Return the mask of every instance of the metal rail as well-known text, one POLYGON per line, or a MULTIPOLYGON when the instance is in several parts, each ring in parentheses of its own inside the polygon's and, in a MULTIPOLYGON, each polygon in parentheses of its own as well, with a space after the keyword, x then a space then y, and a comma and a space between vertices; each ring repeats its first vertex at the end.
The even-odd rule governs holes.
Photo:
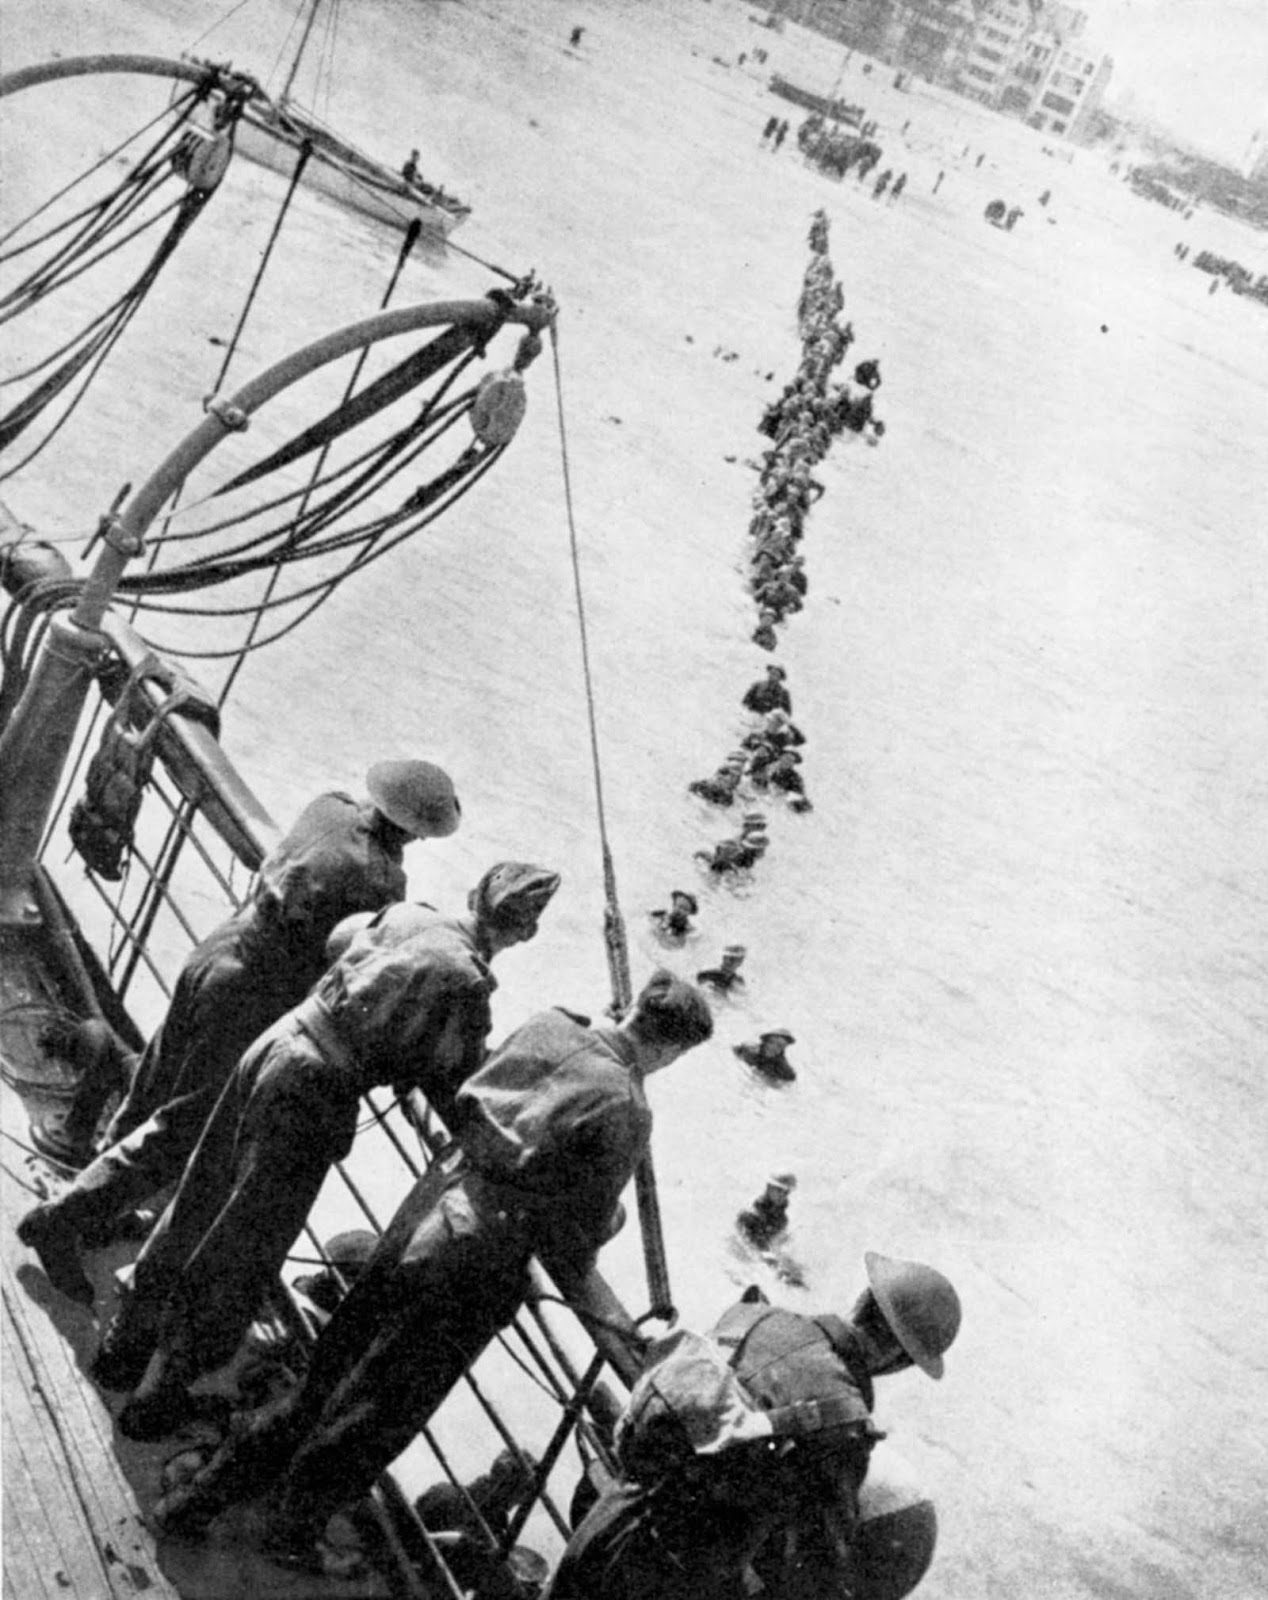
MULTIPOLYGON (((177 967, 190 947, 246 896, 255 869, 280 831, 204 726, 175 713, 157 741, 156 780, 149 786, 138 825, 142 843, 121 883, 56 871, 68 848, 63 821, 53 827, 42 855, 81 918, 84 929, 137 1019, 152 1026, 161 1015, 177 967)), ((611 1466, 601 1412, 587 1413, 592 1385, 606 1367, 628 1385, 637 1369, 638 1328, 596 1272, 583 1281, 557 1284, 577 1316, 533 1297, 502 1341, 496 1381, 476 1363, 462 1385, 487 1425, 490 1457, 503 1445, 536 1462, 532 1490, 519 1505, 511 1522, 512 1536, 566 1538, 572 1486, 566 1444, 581 1430, 586 1454, 611 1466), (550 1420, 542 1443, 527 1439, 518 1409, 550 1420), (508 1353, 522 1378, 504 1380, 508 1353)), ((386 1160, 398 1168, 402 1196, 425 1169, 439 1142, 426 1133, 420 1106, 388 1107, 367 1096, 370 1130, 358 1139, 381 1138, 372 1155, 379 1190, 386 1160)), ((424 1551, 437 1579, 456 1597, 464 1593, 445 1563, 444 1546, 424 1530, 398 1480, 381 1486, 380 1509, 392 1525, 387 1541, 404 1560, 409 1550, 424 1551)), ((351 1163, 339 1165, 306 1230, 320 1259, 329 1262, 321 1242, 332 1230, 319 1216, 353 1210, 378 1232, 386 1222, 353 1173, 358 1164, 355 1151, 351 1163)), ((126 623, 110 614, 105 628, 122 661, 131 667, 146 648, 126 623)), ((431 1425, 420 1436, 439 1477, 464 1487, 431 1425)), ((506 1556, 511 1541, 497 1538, 471 1501, 472 1526, 486 1528, 490 1550, 506 1556)), ((282 1323, 291 1331, 307 1325, 288 1285, 278 1285, 291 1310, 282 1323)), ((533 1269, 539 1297, 550 1288, 538 1268, 533 1269)), ((94 725, 85 717, 81 739, 94 725)))

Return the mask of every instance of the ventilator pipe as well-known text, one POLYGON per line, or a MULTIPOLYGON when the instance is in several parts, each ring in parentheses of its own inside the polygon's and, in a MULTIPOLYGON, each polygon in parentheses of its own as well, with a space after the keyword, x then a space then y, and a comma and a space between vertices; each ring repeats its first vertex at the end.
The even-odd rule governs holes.
POLYGON ((556 310, 549 300, 517 306, 488 299, 409 306, 379 313, 338 330, 281 359, 229 397, 208 401, 206 417, 170 454, 117 515, 106 518, 99 555, 70 619, 56 618, 26 688, 0 740, 0 923, 34 923, 40 916, 30 888, 40 842, 64 770, 94 670, 106 647, 101 624, 129 558, 141 551, 148 528, 185 479, 230 432, 240 431, 259 407, 316 370, 364 346, 441 324, 459 324, 491 338, 506 321, 539 330, 550 324, 556 310))

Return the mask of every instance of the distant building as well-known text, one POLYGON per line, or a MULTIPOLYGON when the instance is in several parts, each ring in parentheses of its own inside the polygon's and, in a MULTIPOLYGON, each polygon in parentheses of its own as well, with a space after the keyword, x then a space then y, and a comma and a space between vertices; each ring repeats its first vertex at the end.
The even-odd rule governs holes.
POLYGON ((985 0, 978 6, 976 26, 964 54, 954 87, 963 95, 993 109, 1002 109, 1001 102, 1023 52, 1026 39, 1034 24, 1036 12, 1031 0, 985 0))
POLYGON ((771 9, 869 56, 953 90, 993 110, 1023 121, 1042 132, 1078 142, 1089 138, 1114 67, 1111 59, 1085 41, 1086 12, 1060 0, 775 0, 771 9))
POLYGON ((1268 135, 1262 130, 1257 130, 1251 135, 1242 168, 1243 175, 1252 183, 1261 184, 1268 183, 1268 135))
POLYGON ((954 88, 965 56, 971 46, 977 23, 977 14, 970 0, 898 0, 893 23, 893 43, 895 64, 931 82, 954 88))

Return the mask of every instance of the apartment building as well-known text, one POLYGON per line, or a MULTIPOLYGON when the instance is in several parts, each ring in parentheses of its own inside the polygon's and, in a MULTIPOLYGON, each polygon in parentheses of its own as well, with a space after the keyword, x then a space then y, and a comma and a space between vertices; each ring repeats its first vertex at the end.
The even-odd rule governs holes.
POLYGON ((964 96, 997 110, 1003 95, 1010 83, 1034 20, 1033 0, 986 0, 977 7, 976 26, 961 60, 954 87, 964 96))
POLYGON ((869 56, 949 88, 989 108, 1024 121, 1041 132, 1077 141, 1083 136, 1099 106, 1113 69, 1112 60, 1086 41, 1087 13, 1063 0, 774 0, 774 10, 869 56))

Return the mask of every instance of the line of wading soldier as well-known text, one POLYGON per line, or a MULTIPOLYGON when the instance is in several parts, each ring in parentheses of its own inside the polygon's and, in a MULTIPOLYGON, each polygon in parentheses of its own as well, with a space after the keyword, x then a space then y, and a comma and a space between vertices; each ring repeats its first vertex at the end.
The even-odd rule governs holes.
MULTIPOLYGON (((749 532, 751 543, 749 587, 759 611, 754 643, 773 651, 778 643, 777 627, 802 608, 809 587, 801 548, 809 509, 825 492, 810 470, 825 457, 834 439, 849 429, 875 444, 884 434, 884 423, 874 416, 874 396, 881 383, 879 364, 874 358, 857 364, 851 381, 832 383, 832 371, 843 361, 855 336, 851 324, 838 322, 845 297, 828 255, 828 216, 820 209, 813 216, 808 239, 811 252, 797 308, 802 354, 797 373, 763 415, 758 428, 773 443, 762 455, 749 532)), ((691 782, 688 790, 713 805, 730 807, 745 781, 757 792, 783 794, 795 812, 812 809, 801 772, 803 735, 791 719, 792 706, 784 667, 771 663, 766 678, 752 685, 743 697, 743 709, 761 718, 709 776, 691 782)), ((749 813, 739 837, 723 839, 710 851, 696 852, 712 874, 722 876, 753 867, 769 845, 761 813, 749 813)))

